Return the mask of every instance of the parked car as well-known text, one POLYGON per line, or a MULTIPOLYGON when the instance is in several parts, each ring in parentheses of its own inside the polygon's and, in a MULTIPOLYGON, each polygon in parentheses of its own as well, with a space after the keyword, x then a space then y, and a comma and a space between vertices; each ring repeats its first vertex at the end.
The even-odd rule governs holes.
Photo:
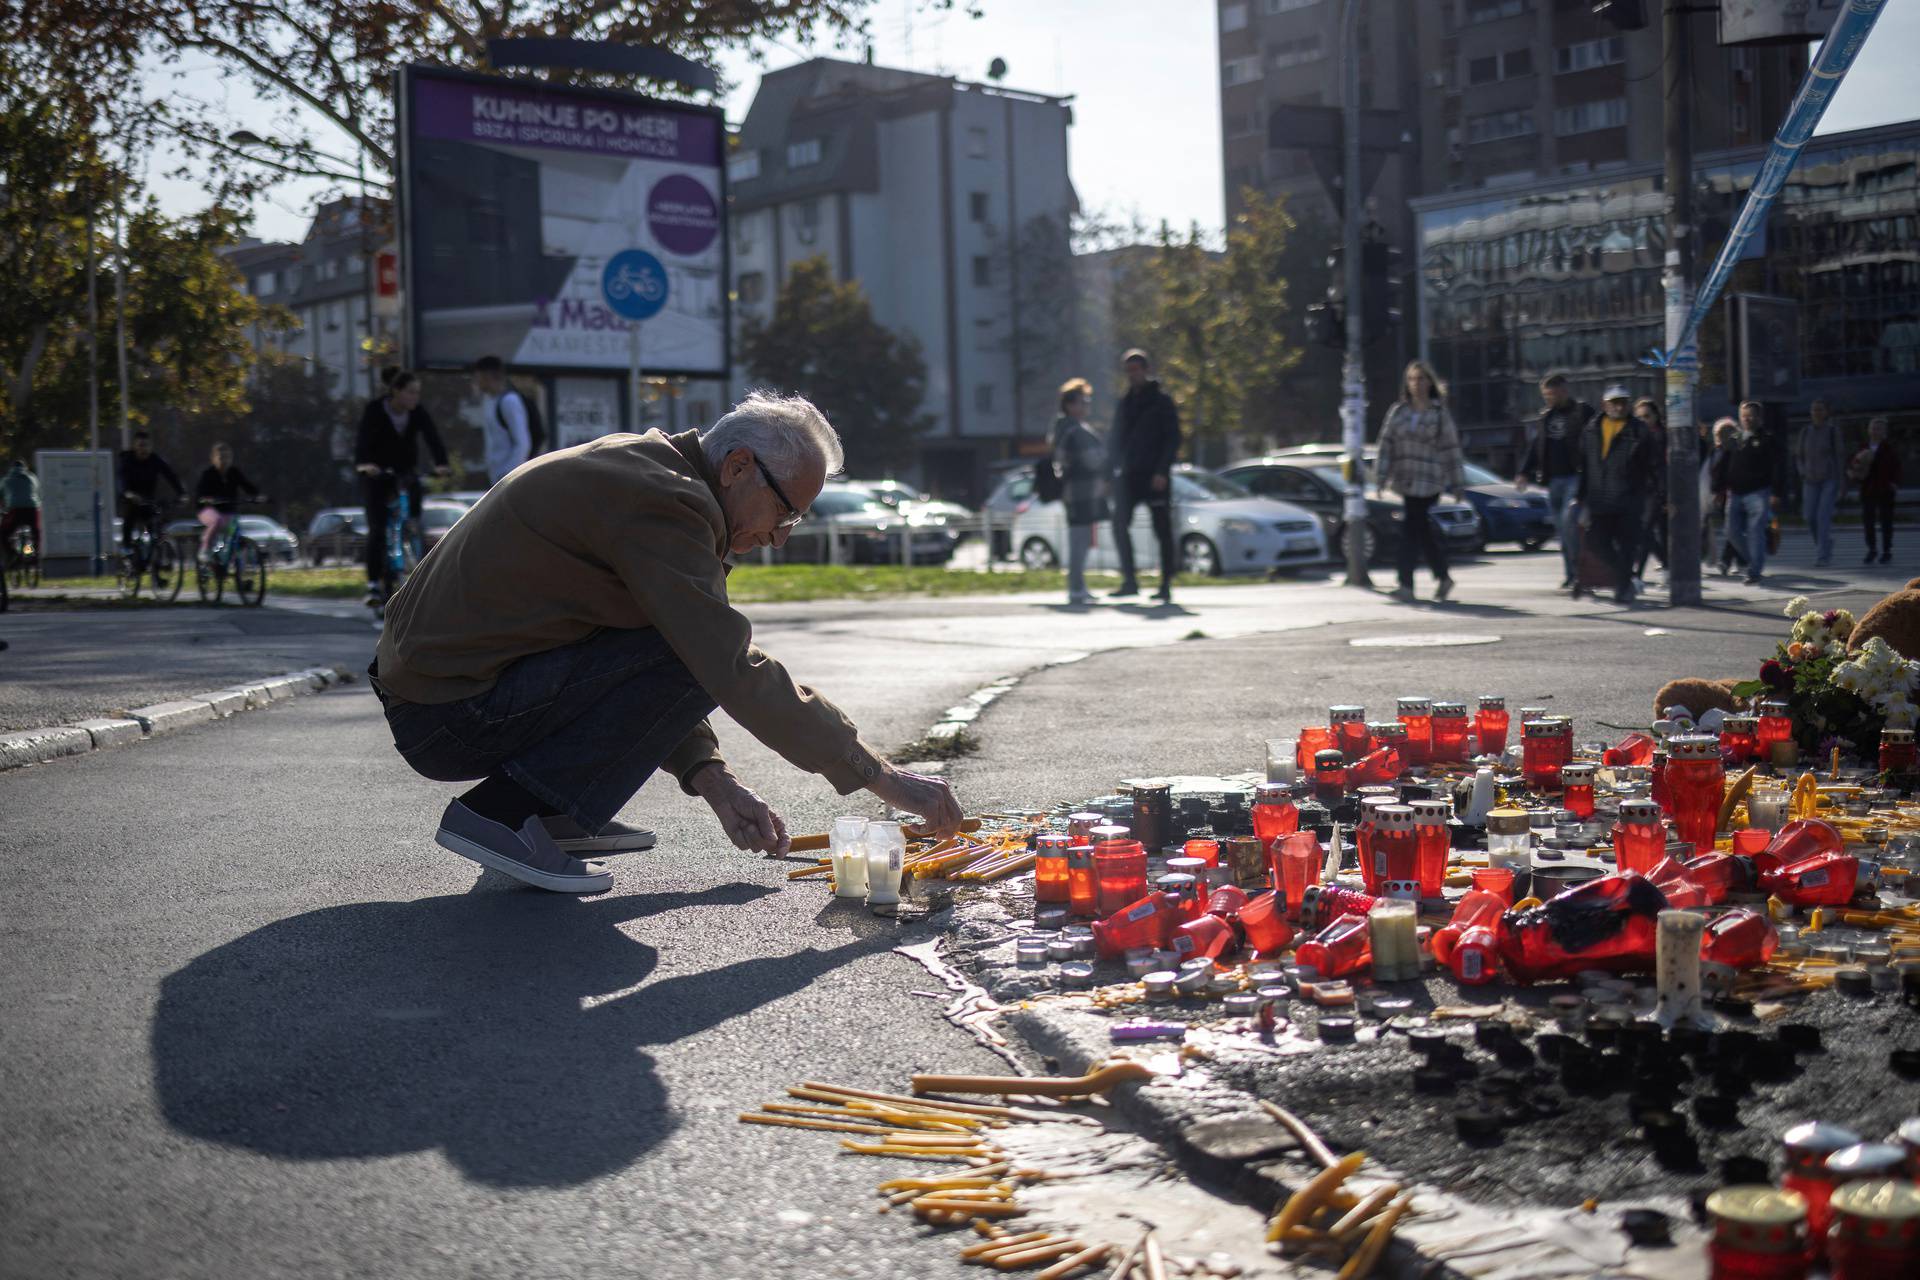
POLYGON ((994 486, 982 504, 981 513, 991 518, 993 526, 991 557, 997 560, 1009 559, 1013 553, 1013 543, 1010 526, 1015 516, 1026 509, 1033 497, 1034 469, 1029 464, 1015 467, 1007 471, 994 486))
POLYGON ((425 550, 431 550, 451 530, 455 523, 467 513, 469 507, 460 503, 447 501, 431 496, 424 502, 420 516, 422 539, 425 550))
POLYGON ((1468 461, 1464 467, 1467 483, 1465 498, 1473 506, 1483 525, 1485 543, 1514 542, 1530 552, 1540 549, 1557 534, 1547 493, 1536 489, 1522 491, 1487 468, 1468 461))
MULTIPOLYGON (((254 514, 242 514, 237 517, 241 535, 257 544, 268 561, 289 564, 297 562, 300 554, 300 539, 276 519, 254 514)), ((189 541, 196 550, 204 528, 196 518, 170 521, 165 527, 164 536, 177 541, 189 541)))
POLYGON ((310 563, 317 567, 329 559, 342 563, 357 563, 364 559, 368 525, 364 508, 335 507, 321 510, 311 520, 304 541, 310 563))
MULTIPOLYGON (((1178 572, 1211 576, 1296 569, 1326 563, 1328 544, 1319 522, 1312 513, 1286 502, 1259 497, 1230 481, 1196 468, 1181 466, 1172 476, 1174 535, 1181 563, 1178 572)), ((1024 566, 1031 569, 1053 568, 1065 561, 1067 533, 1063 504, 1030 502, 1012 518, 1011 536, 1024 566)), ((1158 572, 1158 547, 1147 506, 1137 506, 1130 528, 1137 567, 1141 572, 1158 572)), ((1087 563, 1092 570, 1113 570, 1119 567, 1110 525, 1101 525, 1087 563)))
POLYGON ((952 533, 933 524, 917 525, 873 499, 862 485, 830 484, 824 488, 776 556, 788 563, 830 563, 829 521, 838 535, 843 563, 900 563, 900 530, 903 524, 910 529, 911 555, 915 564, 943 564, 951 558, 956 539, 952 533))
MULTIPOLYGON (((1313 513, 1323 525, 1329 545, 1342 557, 1345 553, 1344 484, 1336 449, 1331 456, 1324 452, 1288 451, 1242 462, 1223 469, 1219 474, 1256 494, 1292 503, 1313 513)), ((1483 527, 1471 504, 1444 499, 1435 503, 1430 517, 1449 553, 1476 553, 1484 544, 1483 527)), ((1361 546, 1369 563, 1393 554, 1398 544, 1398 525, 1405 509, 1399 495, 1374 496, 1370 491, 1366 499, 1368 516, 1361 546)))
POLYGON ((471 509, 489 490, 462 490, 444 493, 427 495, 427 502, 441 501, 455 503, 471 509))
POLYGON ((864 489, 881 505, 898 511, 904 503, 927 501, 928 496, 896 480, 887 479, 878 481, 850 480, 845 482, 848 486, 864 489))

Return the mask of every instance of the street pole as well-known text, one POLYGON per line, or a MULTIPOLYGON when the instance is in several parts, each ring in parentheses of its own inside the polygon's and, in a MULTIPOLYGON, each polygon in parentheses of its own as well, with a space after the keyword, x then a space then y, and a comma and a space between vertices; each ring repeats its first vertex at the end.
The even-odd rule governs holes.
MULTIPOLYGON (((124 207, 125 179, 124 173, 116 187, 115 230, 117 248, 115 286, 116 335, 120 430, 120 447, 123 451, 131 448, 128 360, 125 302, 127 263, 128 255, 124 207)), ((131 165, 130 148, 126 160, 131 165)))
POLYGON ((379 387, 374 360, 377 344, 375 336, 374 295, 376 266, 372 246, 371 229, 369 225, 370 205, 366 175, 366 150, 363 142, 356 156, 356 171, 359 183, 361 203, 358 221, 360 230, 363 284, 363 324, 365 335, 361 359, 367 375, 367 392, 370 397, 378 393, 379 387))
POLYGON ((1346 349, 1342 374, 1343 471, 1346 484, 1344 516, 1348 586, 1370 588, 1366 552, 1367 511, 1364 493, 1365 399, 1362 321, 1362 197, 1357 22, 1362 0, 1345 0, 1342 47, 1344 56, 1343 119, 1344 276, 1346 349))
POLYGON ((1675 0, 1666 0, 1663 28, 1663 72, 1665 112, 1665 192, 1667 200, 1665 273, 1665 339, 1671 362, 1665 370, 1669 536, 1667 567, 1670 606, 1693 606, 1701 603, 1701 515, 1698 490, 1699 444, 1695 419, 1696 358, 1693 351, 1675 352, 1691 309, 1694 283, 1692 187, 1693 153, 1691 130, 1692 59, 1687 22, 1689 8, 1675 0))
POLYGON ((85 233, 86 237, 85 267, 87 284, 89 463, 92 480, 92 513, 93 547, 91 574, 96 577, 105 574, 103 538, 103 497, 97 455, 99 450, 98 319, 96 237, 93 191, 89 183, 85 233))

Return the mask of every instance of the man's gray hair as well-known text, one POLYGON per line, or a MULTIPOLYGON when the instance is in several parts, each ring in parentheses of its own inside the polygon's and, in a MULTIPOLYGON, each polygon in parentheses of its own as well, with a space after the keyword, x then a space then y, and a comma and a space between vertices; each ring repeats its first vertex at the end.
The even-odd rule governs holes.
POLYGON ((828 477, 838 473, 844 464, 844 452, 839 436, 819 409, 805 398, 755 390, 701 434, 702 447, 710 466, 717 470, 725 458, 736 449, 746 447, 780 479, 797 478, 807 460, 818 460, 828 477))

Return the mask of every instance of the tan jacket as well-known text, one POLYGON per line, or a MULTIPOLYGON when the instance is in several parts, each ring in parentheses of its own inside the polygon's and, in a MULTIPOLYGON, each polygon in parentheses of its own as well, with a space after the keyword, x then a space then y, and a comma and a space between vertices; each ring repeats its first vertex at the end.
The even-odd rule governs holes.
MULTIPOLYGON (((377 652, 380 684, 391 697, 437 705, 483 693, 518 658, 578 641, 600 628, 656 628, 716 703, 767 746, 801 769, 824 775, 843 795, 869 784, 882 767, 850 721, 825 697, 793 681, 783 667, 752 644, 750 623, 727 601, 727 533, 716 482, 694 431, 671 436, 655 429, 643 435, 617 434, 536 458, 497 483, 424 559, 391 602, 377 652)), ((721 758, 712 729, 703 721, 665 762, 683 786, 694 767, 721 758)))

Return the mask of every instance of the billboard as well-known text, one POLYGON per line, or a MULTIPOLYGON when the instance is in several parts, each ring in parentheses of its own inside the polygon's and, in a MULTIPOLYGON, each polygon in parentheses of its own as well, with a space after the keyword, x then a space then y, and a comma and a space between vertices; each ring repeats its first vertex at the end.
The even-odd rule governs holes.
POLYGON ((561 371, 628 371, 631 323, 609 304, 604 278, 615 259, 648 254, 664 269, 665 303, 644 326, 644 364, 651 373, 725 377, 729 360, 723 118, 718 110, 603 90, 574 88, 415 65, 402 70, 398 91, 401 150, 401 254, 410 361, 421 368, 461 367, 490 353, 519 368, 561 371))

